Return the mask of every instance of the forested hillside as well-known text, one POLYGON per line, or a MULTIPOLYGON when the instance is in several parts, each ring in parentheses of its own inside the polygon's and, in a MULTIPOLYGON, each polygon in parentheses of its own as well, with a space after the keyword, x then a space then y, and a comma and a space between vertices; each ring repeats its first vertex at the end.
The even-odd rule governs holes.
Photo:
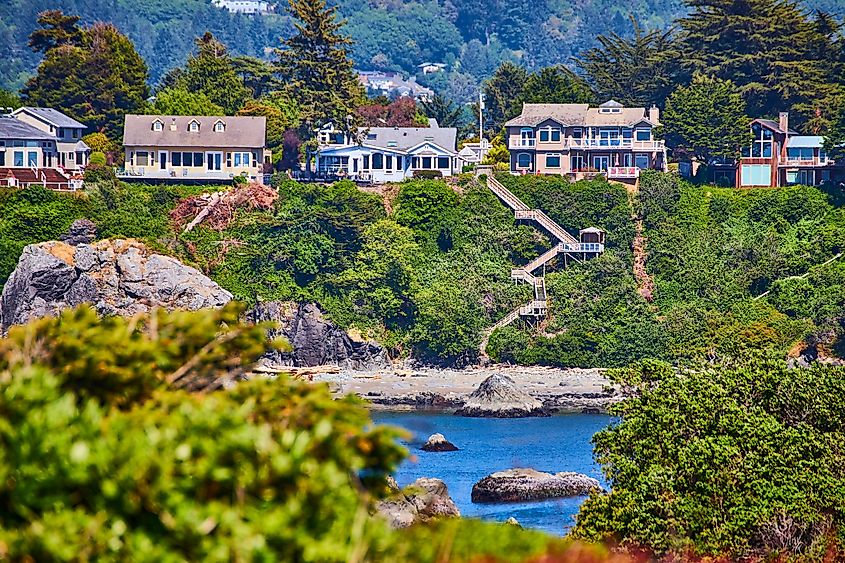
MULTIPOLYGON (((617 32, 628 36, 634 28, 629 16, 646 29, 666 29, 685 11, 683 0, 492 0, 417 0, 408 2, 385 0, 337 0, 341 13, 349 22, 348 31, 355 41, 353 53, 356 64, 362 69, 389 69, 413 72, 416 65, 430 60, 449 63, 451 72, 433 85, 441 88, 472 89, 504 60, 513 60, 531 68, 569 62, 570 57, 595 44, 596 35, 617 32)), ((60 8, 66 13, 81 15, 83 23, 112 22, 133 41, 150 68, 150 80, 155 85, 168 69, 179 65, 193 48, 193 40, 208 30, 230 47, 234 54, 264 56, 266 48, 279 47, 279 38, 290 34, 293 27, 283 9, 287 2, 279 2, 278 15, 256 17, 232 14, 211 5, 210 0, 6 0, 0 3, 0 88, 18 89, 39 63, 39 56, 26 48, 27 37, 36 27, 36 15, 43 10, 60 8)), ((843 0, 805 0, 810 9, 823 9, 838 16, 845 13, 843 0)))

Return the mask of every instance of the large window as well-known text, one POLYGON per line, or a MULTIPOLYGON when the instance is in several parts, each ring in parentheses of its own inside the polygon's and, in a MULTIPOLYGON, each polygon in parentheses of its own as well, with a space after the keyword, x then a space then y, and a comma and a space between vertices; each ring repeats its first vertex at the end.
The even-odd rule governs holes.
POLYGON ((383 154, 379 153, 373 153, 372 156, 372 168, 376 170, 381 170, 384 166, 384 161, 383 154))
POLYGON ((144 151, 138 151, 135 155, 135 161, 137 166, 149 166, 149 161, 148 152, 144 151))
POLYGON ((173 152, 171 156, 172 165, 175 166, 182 166, 182 153, 180 152, 173 152))
POLYGON ((524 153, 520 153, 517 158, 517 164, 519 168, 529 168, 531 165, 531 158, 530 154, 524 153))
POLYGON ((649 168, 650 162, 650 157, 645 154, 637 154, 635 157, 635 166, 641 169, 645 169, 649 168))
POLYGON ((648 129, 636 129, 636 141, 651 141, 651 131, 648 129))
POLYGON ((550 154, 546 156, 546 168, 560 168, 561 157, 557 154, 550 154))
POLYGON ((233 157, 234 167, 249 166, 250 164, 250 153, 246 152, 234 152, 233 157))
POLYGON ((448 169, 450 168, 449 163, 449 157, 438 157, 437 162, 437 168, 443 170, 448 169))
POLYGON ((393 156, 391 155, 386 155, 385 159, 386 165, 385 163, 385 168, 388 170, 393 170, 393 156))
POLYGON ((432 161, 433 161, 432 157, 422 157, 422 169, 423 169, 427 170, 432 169, 432 161))
POLYGON ((814 148, 787 148, 787 156, 788 160, 812 160, 814 157, 814 148))
POLYGON ((560 129, 552 128, 549 127, 539 130, 539 138, 540 142, 559 142, 561 138, 561 133, 560 129))
POLYGON ((27 156, 27 166, 32 167, 38 167, 38 152, 34 151, 28 151, 27 156))
POLYGON ((0 167, 4 167, 6 164, 6 155, 5 151, 0 150, 0 167))
POLYGON ((771 183, 771 165, 751 165, 747 164, 741 166, 741 186, 769 186, 771 183))
MULTIPOLYGON (((771 158, 773 153, 773 135, 772 131, 763 127, 758 123, 752 124, 752 131, 753 141, 752 146, 743 148, 742 154, 744 157, 763 158, 771 158)), ((765 185, 769 185, 768 181, 765 185)))
POLYGON ((23 167, 24 165, 24 152, 22 151, 15 151, 14 154, 14 166, 17 167, 23 167))

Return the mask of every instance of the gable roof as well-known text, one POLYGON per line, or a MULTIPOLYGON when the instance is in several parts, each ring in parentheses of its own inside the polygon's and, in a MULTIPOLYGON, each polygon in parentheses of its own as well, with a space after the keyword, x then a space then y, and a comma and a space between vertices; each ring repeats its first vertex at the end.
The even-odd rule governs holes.
POLYGON ((0 116, 0 138, 5 139, 34 140, 41 141, 48 140, 52 141, 55 140, 55 136, 39 129, 14 117, 8 116, 0 116))
POLYGON ((235 117, 217 116, 169 116, 147 115, 125 115, 123 145, 128 146, 164 146, 202 148, 263 148, 265 144, 266 117, 261 116, 239 116, 235 117), (226 126, 224 132, 214 132, 213 127, 217 121, 222 121, 226 126), (199 122, 199 132, 190 132, 187 125, 193 121, 199 122), (152 124, 157 119, 163 123, 162 131, 153 131, 152 124))
POLYGON ((525 103, 521 115, 508 121, 505 126, 525 126, 534 127, 546 120, 551 119, 563 125, 570 126, 584 126, 589 104, 537 104, 525 103))
POLYGON ((457 129, 445 127, 373 127, 369 128, 360 128, 359 132, 362 136, 361 142, 365 145, 374 147, 404 151, 426 142, 432 143, 454 153, 456 147, 457 129))
POLYGON ((645 108, 627 108, 616 106, 603 106, 601 107, 619 109, 615 112, 601 112, 599 108, 592 108, 588 110, 586 118, 586 124, 592 126, 632 126, 642 122, 646 122, 652 125, 655 125, 648 119, 645 108))
POLYGON ((752 123, 758 123, 778 133, 793 135, 797 135, 798 133, 790 128, 787 132, 782 130, 778 121, 767 119, 759 118, 752 121, 752 123))
POLYGON ((55 127, 68 128, 76 128, 87 129, 87 126, 75 120, 61 112, 53 108, 31 107, 22 107, 12 112, 12 116, 23 112, 27 113, 34 117, 55 127))

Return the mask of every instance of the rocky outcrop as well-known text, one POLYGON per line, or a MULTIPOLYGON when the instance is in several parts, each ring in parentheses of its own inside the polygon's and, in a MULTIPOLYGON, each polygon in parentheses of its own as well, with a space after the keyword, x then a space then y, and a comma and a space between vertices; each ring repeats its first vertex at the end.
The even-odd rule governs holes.
POLYGON ((379 344, 369 341, 353 339, 348 333, 326 320, 318 306, 312 303, 265 302, 259 304, 247 314, 247 319, 252 322, 272 321, 279 324, 280 329, 270 330, 269 338, 283 337, 291 344, 292 352, 272 351, 263 358, 265 363, 274 366, 312 367, 326 365, 337 365, 344 368, 357 370, 370 369, 387 366, 389 362, 386 352, 379 344))
POLYGON ((66 233, 60 237, 61 241, 73 246, 92 243, 96 238, 97 230, 96 225, 91 221, 87 219, 78 219, 73 222, 66 233))
POLYGON ((599 482, 595 479, 582 474, 571 472, 565 472, 554 474, 519 468, 494 473, 478 481, 472 488, 471 499, 473 503, 497 503, 530 501, 587 495, 593 489, 601 489, 599 482))
POLYGON ((494 374, 483 381, 475 391, 468 396, 464 404, 456 413, 461 416, 480 417, 513 418, 536 416, 549 416, 541 402, 519 389, 512 379, 504 375, 494 374))
POLYGON ((387 499, 378 502, 376 506, 377 511, 387 520, 393 528, 406 528, 416 523, 429 521, 436 518, 445 517, 459 517, 461 513, 449 495, 447 486, 442 480, 431 478, 420 478, 400 492, 396 486, 392 495, 387 499))
POLYGON ((61 310, 85 303, 91 303, 100 314, 129 316, 156 308, 196 310, 211 307, 221 307, 231 300, 231 294, 194 268, 185 265, 173 258, 155 253, 142 244, 132 240, 105 240, 90 244, 71 245, 64 242, 55 241, 29 245, 24 250, 16 268, 5 285, 0 300, 0 327, 4 333, 12 325, 25 323, 34 318, 57 315, 61 310))
POLYGON ((430 436, 421 448, 423 451, 430 452, 439 452, 458 451, 457 447, 446 439, 443 434, 435 433, 430 436))

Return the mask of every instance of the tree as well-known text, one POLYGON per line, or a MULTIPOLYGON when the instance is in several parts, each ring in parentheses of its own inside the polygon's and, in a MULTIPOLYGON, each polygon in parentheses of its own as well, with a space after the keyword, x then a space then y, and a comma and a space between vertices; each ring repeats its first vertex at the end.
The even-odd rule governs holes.
POLYGON ((36 74, 27 84, 22 93, 25 102, 30 105, 56 108, 96 130, 105 131, 110 137, 120 137, 125 113, 140 113, 145 107, 148 94, 146 65, 134 48, 132 42, 112 25, 99 23, 81 31, 82 37, 79 45, 62 44, 48 50, 36 74))
POLYGON ((262 116, 266 118, 266 139, 267 147, 273 151, 273 161, 280 161, 283 157, 283 148, 286 131, 296 128, 299 124, 298 109, 289 102, 285 102, 278 96, 260 101, 250 100, 236 115, 251 116, 262 116))
POLYGON ((692 11, 680 21, 683 45, 683 60, 694 70, 735 83, 746 100, 751 117, 773 116, 794 107, 797 113, 794 125, 809 120, 818 111, 823 115, 829 111, 830 92, 838 90, 836 77, 841 76, 840 50, 835 42, 839 27, 827 17, 812 21, 793 0, 686 0, 692 11))
POLYGON ((295 20, 296 34, 283 41, 283 48, 278 51, 277 71, 291 98, 296 101, 302 112, 303 123, 308 130, 302 132, 307 139, 313 137, 313 130, 326 123, 331 122, 340 129, 351 129, 355 126, 354 111, 364 96, 364 91, 357 78, 349 54, 351 39, 342 33, 346 21, 338 19, 336 6, 327 7, 325 0, 289 0, 289 12, 295 20))
POLYGON ((809 368, 789 369, 782 358, 757 358, 744 363, 676 372, 671 366, 649 361, 612 374, 614 380, 626 386, 634 395, 612 409, 620 421, 593 437, 596 458, 608 479, 609 493, 593 493, 581 508, 573 535, 595 542, 611 537, 623 544, 642 546, 660 553, 673 552, 685 559, 708 555, 729 560, 774 559, 813 560, 812 553, 827 554, 834 560, 842 557, 842 545, 836 545, 845 524, 845 493, 841 446, 845 424, 841 368, 816 364, 809 368))
POLYGON ((706 164, 714 158, 734 159, 739 156, 741 148, 750 144, 750 121, 746 114, 745 103, 738 89, 732 82, 696 74, 689 86, 679 86, 667 99, 660 132, 670 146, 687 151, 706 164))
POLYGON ((632 18, 635 33, 630 39, 621 36, 615 32, 597 37, 598 46, 583 52, 577 59, 578 66, 586 75, 590 83, 601 100, 614 99, 628 106, 641 106, 662 105, 679 80, 682 67, 678 63, 679 54, 673 30, 655 30, 647 32, 632 18))
POLYGON ((196 40, 197 54, 189 57, 184 71, 179 77, 177 83, 180 87, 190 92, 203 94, 214 104, 222 108, 225 115, 232 115, 242 107, 250 95, 250 91, 246 87, 241 77, 236 73, 235 65, 224 44, 218 40, 210 33, 206 32, 203 36, 196 40))
POLYGON ((260 99, 274 90, 278 88, 279 84, 274 75, 273 65, 255 57, 240 56, 232 58, 232 62, 235 72, 241 79, 245 87, 250 89, 252 99, 260 99))
POLYGON ((426 116, 421 113, 414 99, 405 95, 385 105, 378 103, 360 106, 355 110, 363 126, 368 127, 428 127, 426 116))
POLYGON ((520 100, 528 77, 528 72, 523 68, 510 62, 505 62, 497 69, 489 80, 484 83, 483 88, 485 99, 487 129, 495 133, 502 128, 505 122, 520 114, 521 108, 520 100))
POLYGON ((65 15, 62 10, 49 10, 38 14, 37 22, 40 28, 33 31, 29 37, 28 45, 33 51, 45 53, 59 46, 68 45, 79 46, 82 41, 83 33, 78 24, 80 17, 76 16, 65 15))
POLYGON ((19 97, 9 91, 4 89, 0 89, 0 108, 8 108, 17 109, 22 105, 19 97))
POLYGON ((463 108, 454 104, 449 100, 436 93, 431 99, 421 101, 420 108, 426 117, 436 119, 440 127, 454 127, 459 128, 463 119, 463 108))
POLYGON ((168 88, 157 93, 152 109, 154 114, 184 116, 221 116, 226 114, 224 109, 210 100, 207 95, 200 91, 193 92, 179 88, 168 88))
POLYGON ((566 67, 560 66, 553 66, 544 68, 530 75, 525 82, 522 92, 518 99, 521 107, 521 103, 589 103, 595 100, 594 94, 587 83, 566 67))

